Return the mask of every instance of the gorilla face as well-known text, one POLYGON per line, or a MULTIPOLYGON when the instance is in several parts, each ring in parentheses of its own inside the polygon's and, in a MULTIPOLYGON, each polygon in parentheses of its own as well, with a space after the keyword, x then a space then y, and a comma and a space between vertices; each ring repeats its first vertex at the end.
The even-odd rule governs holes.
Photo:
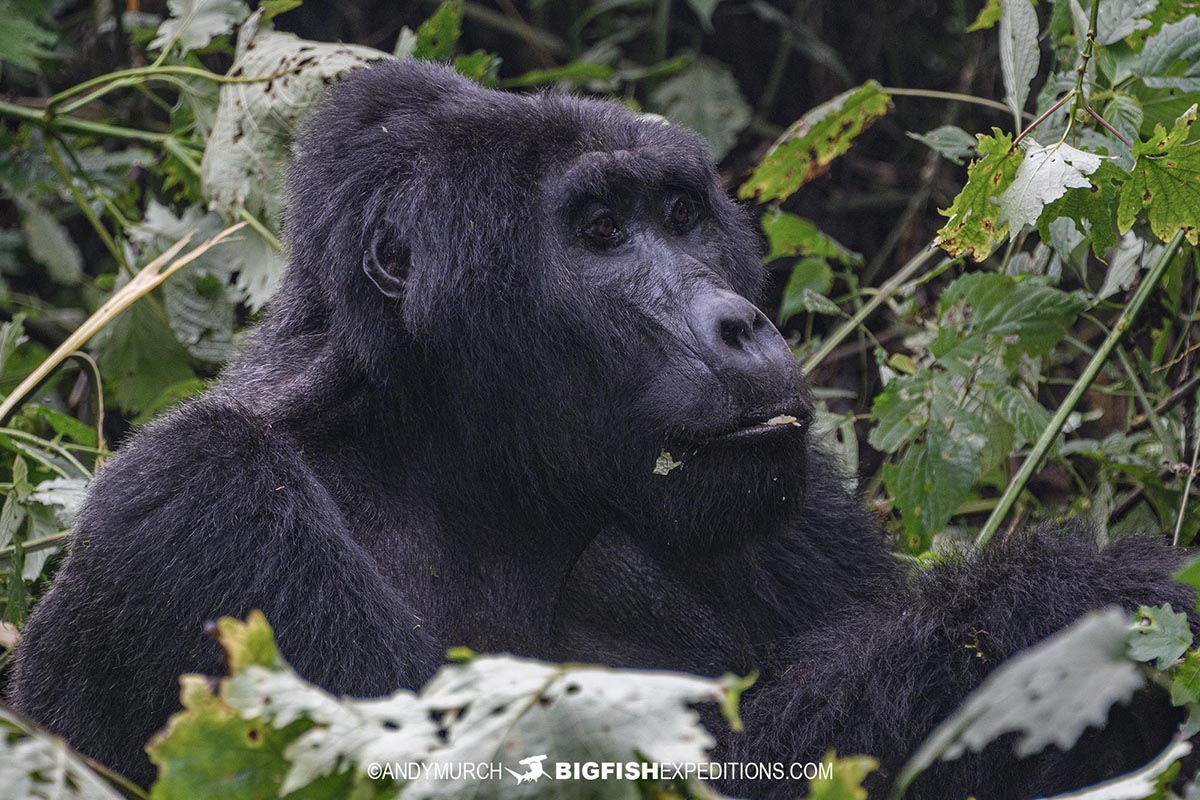
MULTIPOLYGON (((298 147, 288 235, 295 255, 283 298, 331 297, 330 330, 376 384, 387 387, 407 428, 435 457, 461 459, 472 490, 501 481, 543 519, 553 509, 612 514, 666 540, 717 538, 756 526, 763 514, 783 520, 798 498, 810 404, 790 348, 754 303, 765 277, 755 228, 725 194, 700 137, 611 103, 554 95, 520 96, 483 89, 439 66, 410 64, 374 67, 339 86, 298 147), (654 474, 655 461, 664 449, 683 465, 664 476, 654 474)), ((294 315, 314 316, 311 306, 297 303, 294 315)))

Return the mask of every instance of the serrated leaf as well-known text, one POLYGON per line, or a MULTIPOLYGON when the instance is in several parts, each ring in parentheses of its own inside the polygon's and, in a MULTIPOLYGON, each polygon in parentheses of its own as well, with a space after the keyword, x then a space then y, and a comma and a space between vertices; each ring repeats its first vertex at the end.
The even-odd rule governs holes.
POLYGON ((951 125, 943 125, 924 134, 907 132, 907 136, 921 142, 955 164, 961 165, 974 153, 977 142, 975 137, 958 127, 951 125))
MULTIPOLYGON (((1116 218, 1115 212, 1117 193, 1114 184, 1124 180, 1126 174, 1111 162, 1103 161, 1089 179, 1086 187, 1068 189, 1061 197, 1047 204, 1037 220, 1038 231, 1044 241, 1057 246, 1057 237, 1052 234, 1051 226, 1057 221, 1065 220, 1071 223, 1079 234, 1089 240, 1096 257, 1103 260, 1105 251, 1117 243, 1116 218)), ((1074 247, 1069 245, 1065 247, 1055 246, 1061 258, 1068 258, 1074 247)))
POLYGON ((751 109, 745 100, 730 69, 720 62, 705 58, 698 58, 690 67, 662 83, 650 96, 651 107, 665 117, 698 133, 706 139, 713 159, 719 161, 735 145, 738 135, 750 121, 751 109))
POLYGON ((1136 160, 1129 179, 1122 188, 1117 215, 1119 230, 1123 233, 1129 230, 1144 207, 1152 232, 1163 241, 1167 241, 1178 231, 1183 231, 1188 241, 1194 245, 1200 244, 1200 140, 1190 141, 1192 128, 1197 116, 1197 106, 1193 105, 1177 121, 1169 134, 1162 126, 1156 126, 1153 136, 1148 140, 1135 142, 1132 152, 1136 160))
POLYGON ((968 168, 967 182, 950 207, 938 211, 949 220, 938 232, 937 244, 951 256, 969 255, 977 262, 987 258, 998 243, 1008 236, 1008 227, 998 221, 999 209, 998 200, 1013 182, 1024 156, 1022 151, 1012 146, 1012 136, 994 128, 992 136, 979 135, 977 149, 980 155, 968 168))
POLYGON ((0 706, 0 769, 3 773, 5 797, 35 800, 48 797, 57 800, 123 800, 124 795, 114 789, 89 766, 84 758, 70 749, 62 738, 40 730, 4 706, 0 706))
POLYGON ((869 791, 862 785, 868 775, 880 767, 876 759, 865 756, 836 757, 836 753, 830 752, 822 760, 822 764, 830 767, 828 772, 819 770, 816 777, 809 781, 805 800, 867 800, 869 791))
POLYGON ((1000 0, 1002 12, 999 25, 1000 57, 1003 80, 1005 88, 1005 102, 1013 112, 1015 118, 1019 119, 1030 90, 1030 85, 1038 70, 1040 55, 1037 40, 1039 30, 1037 14, 1029 0, 1000 0))
POLYGON ((41 24, 50 21, 43 3, 26 0, 0 0, 0 18, 4 21, 0 28, 0 61, 31 71, 39 70, 39 60, 55 57, 52 48, 57 42, 59 36, 41 24))
POLYGON ((919 436, 929 419, 928 405, 931 390, 930 372, 918 372, 914 375, 898 377, 889 382, 885 390, 874 398, 871 414, 876 423, 869 432, 868 441, 874 449, 887 453, 893 453, 919 436))
POLYGON ((778 318, 781 325, 794 315, 808 308, 805 303, 806 292, 811 292, 821 296, 826 295, 832 286, 833 272, 824 258, 809 257, 802 260, 794 266, 781 300, 778 318))
POLYGON ((978 752, 998 738, 1015 732, 1014 750, 1018 757, 1027 757, 1055 744, 1062 751, 1069 751, 1088 727, 1104 725, 1112 705, 1127 701, 1145 681, 1135 665, 1125 655, 1128 618, 1121 610, 1113 608, 1089 614, 1069 628, 1011 658, 988 676, 957 710, 930 735, 902 771, 899 781, 903 784, 936 761, 956 759, 968 752, 978 752))
POLYGON ((221 87, 217 116, 201 164, 201 182, 208 200, 228 219, 236 218, 242 206, 274 226, 280 217, 281 182, 292 141, 301 124, 314 109, 328 84, 349 70, 392 57, 370 47, 305 41, 289 33, 276 32, 263 22, 261 9, 244 22, 239 33, 231 76, 278 76, 265 83, 229 83, 221 87))
POLYGON ((1193 637, 1186 614, 1174 611, 1169 602, 1161 607, 1140 607, 1129 640, 1129 653, 1132 658, 1146 662, 1154 661, 1157 669, 1165 670, 1181 658, 1192 644, 1193 637))
POLYGON ((785 199, 809 181, 825 172, 832 161, 847 151, 854 139, 892 108, 891 98, 876 81, 869 81, 856 88, 843 93, 809 112, 790 126, 774 144, 750 177, 739 189, 738 194, 743 199, 756 198, 758 202, 785 199))
POLYGON ((798 256, 814 256, 835 261, 848 266, 860 266, 863 262, 863 256, 850 250, 820 231, 812 221, 777 209, 769 210, 762 218, 761 226, 768 239, 770 252, 764 257, 764 263, 780 258, 798 256))
POLYGON ((194 377, 187 351, 177 340, 173 332, 145 301, 135 303, 106 327, 98 344, 100 369, 105 381, 106 392, 120 409, 136 414, 151 403, 164 388, 194 377))
POLYGON ((1025 443, 1031 443, 1038 440, 1051 421, 1051 415, 1037 400, 1018 388, 1003 385, 994 391, 996 406, 1001 415, 1020 435, 1025 443))
POLYGON ((150 50, 159 50, 174 42, 181 53, 203 47, 216 37, 230 32, 249 15, 249 10, 242 0, 167 0, 167 7, 171 15, 159 25, 156 37, 149 44, 150 50))
POLYGON ((30 255, 47 269, 50 276, 58 283, 65 285, 76 285, 83 279, 83 259, 78 247, 73 241, 64 226, 55 219, 47 210, 36 204, 28 202, 19 202, 22 213, 22 227, 30 255))
POLYGON ((1177 22, 1165 24, 1158 33, 1147 40, 1138 60, 1137 71, 1148 88, 1170 88, 1188 91, 1200 91, 1200 16, 1190 15, 1177 22))
POLYGON ((1181 705, 1200 702, 1200 652, 1192 651, 1186 653, 1183 660, 1172 672, 1171 696, 1172 704, 1181 705))
POLYGON ((442 3, 438 8, 416 31, 416 39, 412 54, 417 59, 424 60, 445 61, 453 55, 454 48, 461 34, 461 28, 463 9, 461 0, 450 0, 442 3))

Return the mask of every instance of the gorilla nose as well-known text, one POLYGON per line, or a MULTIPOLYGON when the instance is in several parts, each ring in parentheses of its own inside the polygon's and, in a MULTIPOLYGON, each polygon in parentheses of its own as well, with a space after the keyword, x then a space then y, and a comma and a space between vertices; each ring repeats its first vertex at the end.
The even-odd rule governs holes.
POLYGON ((792 353, 783 337, 763 313, 745 298, 730 291, 718 290, 701 295, 694 304, 691 326, 707 365, 723 380, 741 401, 771 406, 795 397, 798 389, 799 371, 792 353))

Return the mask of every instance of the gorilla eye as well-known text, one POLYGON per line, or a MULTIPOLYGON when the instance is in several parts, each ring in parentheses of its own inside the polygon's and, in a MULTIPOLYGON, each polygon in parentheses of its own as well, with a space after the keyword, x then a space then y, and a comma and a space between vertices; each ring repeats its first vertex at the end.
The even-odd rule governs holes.
POLYGON ((596 244, 603 246, 611 246, 619 242, 622 233, 621 229, 612 214, 603 214, 595 218, 586 225, 583 230, 584 236, 596 244))
POLYGON ((676 197, 670 204, 666 222, 669 228, 677 234, 685 233, 693 228, 698 221, 700 214, 695 202, 686 197, 676 197))

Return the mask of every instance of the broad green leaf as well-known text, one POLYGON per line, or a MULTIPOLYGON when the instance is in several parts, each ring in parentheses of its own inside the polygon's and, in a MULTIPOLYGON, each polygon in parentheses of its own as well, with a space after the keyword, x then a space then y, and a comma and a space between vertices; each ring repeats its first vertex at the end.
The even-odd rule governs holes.
POLYGON ((986 259, 998 243, 1007 237, 1009 228, 998 221, 999 209, 998 200, 1012 183, 1023 159, 1023 153, 1012 145, 1012 136, 994 128, 992 136, 981 135, 977 136, 979 157, 969 166, 967 182, 950 207, 938 212, 949 219, 938 233, 937 244, 951 256, 969 255, 977 262, 986 259))
POLYGON ((763 215, 761 226, 768 238, 769 251, 763 261, 769 262, 779 258, 798 256, 814 256, 835 261, 848 266, 859 266, 864 262, 861 255, 846 248, 835 240, 821 232, 812 221, 777 209, 772 209, 763 215))
POLYGON ((22 412, 38 419, 43 420, 53 429, 56 435, 65 437, 69 440, 87 447, 96 447, 97 443, 96 432, 92 426, 80 420, 44 405, 33 403, 29 403, 22 407, 22 412))
POLYGON ((1051 351, 1063 337, 1083 304, 1078 297, 1028 279, 1019 281, 1012 277, 993 273, 971 273, 957 279, 942 293, 939 335, 930 349, 940 362, 950 367, 968 363, 970 359, 999 350, 1007 363, 1014 363, 1019 355, 1041 356, 1051 351))
POLYGON ((730 69, 719 61, 699 57, 688 69, 664 81, 650 96, 651 107, 672 121, 691 129, 706 138, 713 159, 719 161, 735 145, 738 135, 750 121, 751 109, 745 100, 730 69))
POLYGON ((1043 147, 1029 139, 1029 144, 1012 182, 999 198, 998 225, 1019 231, 1023 225, 1035 225, 1046 205, 1062 197, 1069 188, 1092 188, 1087 176, 1095 172, 1103 161, 1099 156, 1075 148, 1063 142, 1043 147))
POLYGON ((1175 580, 1191 587, 1196 590, 1196 609, 1200 613, 1200 556, 1188 562, 1185 566, 1179 569, 1173 576, 1175 580))
POLYGON ((1037 400, 1022 390, 1011 386, 1001 386, 994 391, 996 406, 1001 415, 1020 435, 1024 443, 1031 443, 1038 440, 1051 421, 1051 415, 1037 400))
POLYGON ((1132 152, 1136 160, 1130 178, 1121 191, 1117 216, 1119 229, 1123 233, 1129 230, 1144 207, 1152 232, 1163 241, 1167 241, 1178 231, 1183 231, 1188 241, 1194 245, 1200 244, 1200 140, 1191 140, 1192 127, 1197 117, 1197 105, 1193 106, 1178 119, 1169 134, 1162 126, 1156 126, 1154 135, 1149 140, 1136 142, 1132 152))
POLYGON ((470 54, 457 56, 454 60, 454 68, 460 74, 484 86, 493 87, 497 85, 497 74, 502 61, 501 57, 486 51, 478 50, 470 54))
POLYGON ((989 29, 994 26, 999 22, 1002 14, 1002 10, 1000 0, 987 0, 979 12, 975 19, 965 30, 969 33, 989 29))
POLYGON ((204 47, 215 37, 229 33, 250 14, 243 0, 166 0, 170 16, 160 24, 156 37, 149 44, 150 50, 161 50, 174 42, 181 53, 204 47))
POLYGON ((1192 644, 1193 637, 1186 614, 1174 611, 1169 603, 1161 607, 1140 607, 1129 640, 1129 655, 1136 660, 1145 662, 1154 661, 1157 669, 1165 670, 1181 658, 1192 644))
MULTIPOLYGON (((1046 204, 1037 221, 1038 230, 1044 242, 1053 243, 1054 239, 1051 233, 1051 225, 1057 220, 1066 219, 1072 222, 1078 233, 1088 239, 1096 257, 1103 260, 1106 249, 1117 245, 1116 213, 1117 190, 1113 184, 1124 179, 1127 175, 1111 162, 1103 161, 1089 178, 1086 187, 1067 189, 1062 196, 1046 204)), ((1069 257, 1069 253, 1059 253, 1063 258, 1069 257)))
POLYGON ((71 238, 64 226, 42 207, 30 202, 19 202, 22 213, 22 226, 30 256, 45 267, 51 278, 62 285, 76 285, 83 279, 83 259, 78 247, 71 238))
POLYGON ((929 400, 934 389, 931 383, 932 373, 925 371, 919 371, 912 375, 899 377, 889 382, 885 390, 874 398, 871 414, 876 423, 869 432, 868 441, 875 449, 885 453, 893 453, 919 436, 929 419, 929 400))
POLYGON ((1039 29, 1037 14, 1029 0, 1000 0, 1002 12, 999 24, 1000 56, 1002 75, 1005 88, 1005 102, 1013 112, 1015 118, 1019 119, 1028 97, 1031 82, 1037 74, 1040 56, 1037 40, 1039 29))
POLYGON ((1186 653, 1182 662, 1172 670, 1171 698, 1174 705, 1182 705, 1200 702, 1200 652, 1192 651, 1186 653))
POLYGON ((3 776, 3 790, 6 797, 35 800, 39 798, 53 798, 57 800, 124 800, 124 795, 114 789, 88 766, 84 758, 70 749, 61 737, 52 735, 35 727, 0 704, 0 772, 3 776))
POLYGON ((504 80, 501 84, 507 88, 520 88, 559 82, 582 83, 594 80, 606 80, 612 77, 614 71, 612 67, 606 64, 578 60, 562 66, 529 71, 513 78, 504 80))
POLYGON ((1200 91, 1200 16, 1190 15, 1177 22, 1163 25, 1159 32, 1147 40, 1138 61, 1137 71, 1146 85, 1152 88, 1172 88, 1187 91, 1200 91))
POLYGON ((117 406, 125 411, 136 414, 152 402, 164 388, 194 377, 188 353, 152 306, 143 300, 134 304, 105 328, 98 343, 100 368, 105 381, 106 392, 117 406))
POLYGON ((201 163, 202 186, 213 207, 232 220, 243 206, 272 226, 281 216, 282 181, 292 139, 305 119, 314 110, 327 85, 346 72, 391 57, 370 47, 305 41, 289 33, 276 32, 262 21, 261 10, 249 18, 239 31, 234 62, 229 74, 236 76, 280 76, 261 83, 234 83, 222 85, 216 120, 201 163))
POLYGON ((838 316, 843 313, 833 301, 811 289, 805 288, 800 290, 797 301, 800 307, 811 312, 831 316, 838 316))
POLYGON ((442 3, 436 11, 416 30, 416 40, 412 55, 419 60, 445 61, 453 55, 455 46, 461 34, 461 28, 463 9, 461 0, 450 0, 442 3))
POLYGON ((891 109, 891 99, 874 80, 843 93, 809 112, 790 126, 771 148, 751 176, 739 189, 738 194, 743 199, 756 198, 758 202, 785 199, 809 181, 825 172, 833 160, 846 152, 855 138, 891 109))
POLYGON ((52 47, 57 43, 58 35, 44 27, 43 23, 50 21, 44 3, 33 0, 0 0, 0 43, 0 61, 35 72, 39 67, 39 60, 54 58, 52 47))
POLYGON ((809 257, 801 260, 793 269, 781 300, 778 318, 781 325, 794 315, 804 310, 809 310, 806 293, 812 293, 821 296, 827 295, 832 285, 833 275, 827 261, 823 258, 809 257))
POLYGON ((1069 751, 1088 727, 1104 725, 1112 705, 1127 701, 1145 681, 1135 664, 1125 656, 1128 618, 1120 609, 1112 608, 1089 614, 1065 630, 1011 658, 995 670, 952 715, 930 735, 902 771, 899 780, 903 785, 938 760, 951 760, 970 752, 978 752, 998 738, 1015 732, 1014 747, 1017 757, 1027 757, 1056 744, 1061 751, 1069 751))
POLYGON ((1161 251, 1162 245, 1150 245, 1132 232, 1127 232, 1113 252, 1101 290, 1097 294, 1098 299, 1106 299, 1120 292, 1130 289, 1136 281, 1138 275, 1153 262, 1161 251))
POLYGON ((951 125, 943 125, 924 134, 908 132, 909 137, 921 142, 954 163, 960 165, 975 152, 977 142, 975 137, 958 127, 951 125))
POLYGON ((1137 141, 1144 117, 1141 103, 1135 96, 1119 93, 1113 96, 1104 106, 1101 113, 1105 120, 1132 142, 1137 141))
POLYGON ((183 402, 204 392, 208 387, 208 383, 201 378, 191 377, 181 382, 164 388, 133 420, 133 424, 138 426, 146 424, 159 414, 183 402))

